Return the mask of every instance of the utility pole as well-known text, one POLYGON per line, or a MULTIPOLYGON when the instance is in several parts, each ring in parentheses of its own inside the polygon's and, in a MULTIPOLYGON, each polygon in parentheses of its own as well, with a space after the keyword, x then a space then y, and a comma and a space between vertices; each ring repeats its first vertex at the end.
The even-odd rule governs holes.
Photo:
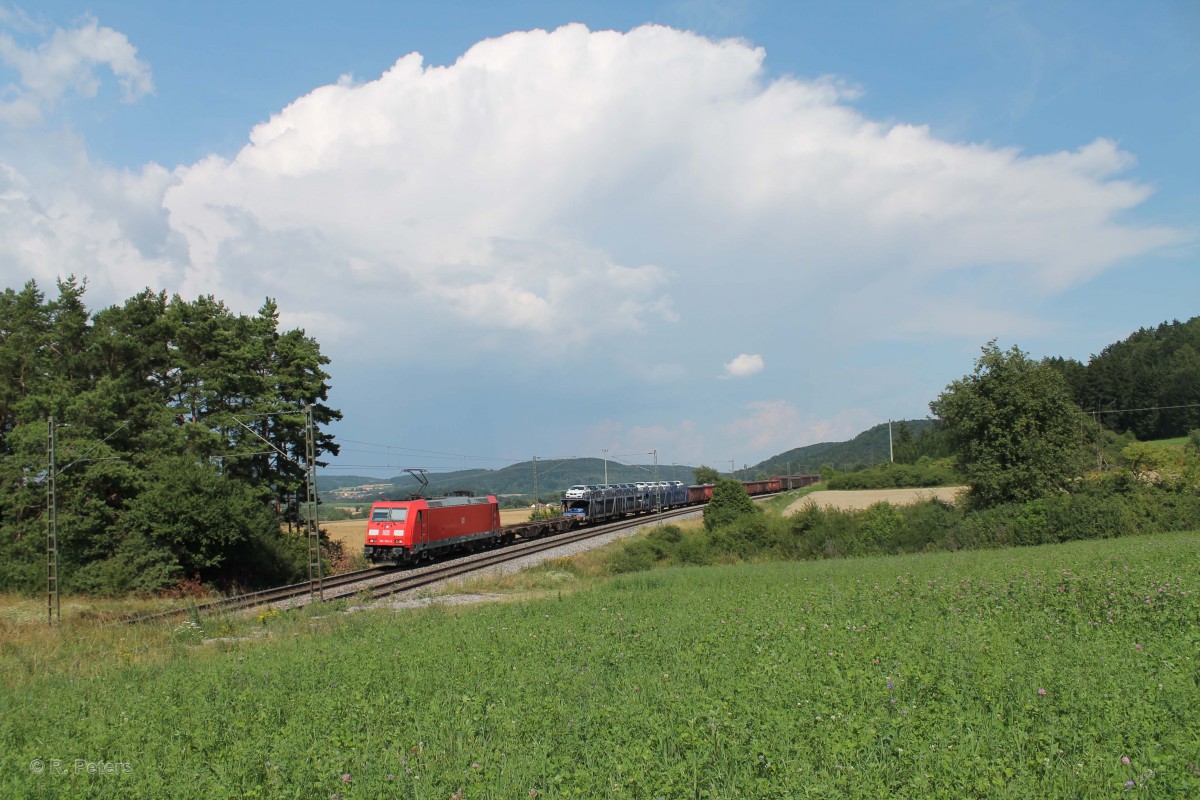
POLYGON ((604 455, 604 485, 607 486, 608 485, 607 462, 607 456, 608 448, 602 448, 602 452, 604 455))
POLYGON ((654 466, 655 485, 656 495, 656 512, 661 515, 662 510, 661 505, 661 487, 659 482, 657 451, 656 449, 652 451, 654 466))
POLYGON ((312 405, 308 403, 305 407, 306 419, 306 465, 308 541, 308 568, 311 597, 314 593, 323 601, 323 570, 321 560, 319 536, 318 503, 316 481, 315 449, 312 405))
POLYGON ((48 418, 48 440, 47 501, 47 593, 48 617, 51 624, 57 619, 61 620, 59 584, 59 570, 57 540, 57 509, 56 480, 58 472, 64 472, 76 464, 86 460, 87 456, 127 426, 129 422, 125 422, 97 444, 59 470, 56 464, 56 432, 58 427, 68 427, 68 425, 57 426, 52 414, 48 418))
POLYGON ((61 620, 58 578, 58 561, 56 507, 56 483, 55 422, 52 414, 48 418, 48 452, 47 497, 48 515, 47 526, 47 602, 48 624, 54 624, 56 619, 61 620))

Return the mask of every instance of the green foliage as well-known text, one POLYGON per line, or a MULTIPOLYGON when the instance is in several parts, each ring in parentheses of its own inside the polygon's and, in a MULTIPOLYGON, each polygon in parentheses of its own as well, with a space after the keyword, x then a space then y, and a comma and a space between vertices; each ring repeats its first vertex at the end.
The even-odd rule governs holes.
POLYGON ((749 496, 743 484, 739 481, 728 479, 719 479, 714 486, 712 497, 703 513, 705 529, 711 530, 738 520, 743 517, 751 516, 761 513, 749 496))
POLYGON ((694 485, 716 484, 721 477, 719 472, 714 468, 705 465, 701 465, 694 470, 693 475, 694 485))
POLYGON ((1200 484, 1200 451, 1190 445, 1188 440, 1177 440, 1177 444, 1158 442, 1133 442, 1124 447, 1118 462, 1128 469, 1131 477, 1142 483, 1147 483, 1168 489, 1183 492, 1194 492, 1200 484))
POLYGON ((34 283, 0 293, 0 565, 0 587, 30 591, 45 585, 47 417, 55 417, 60 581, 63 588, 103 592, 152 590, 197 573, 217 582, 256 584, 276 579, 274 568, 295 562, 281 538, 273 508, 285 509, 284 520, 294 523, 295 495, 302 482, 305 447, 304 414, 296 410, 310 403, 317 428, 316 454, 337 451, 324 427, 341 415, 326 405, 328 360, 302 331, 279 332, 276 305, 269 299, 256 316, 235 315, 211 296, 189 302, 147 290, 121 304, 90 314, 83 303, 84 285, 71 278, 58 283, 58 298, 48 301, 34 283), (260 569, 236 560, 249 549, 257 556, 275 553, 260 569))
POLYGON ((924 428, 914 437, 907 422, 900 421, 894 443, 894 461, 898 464, 916 464, 926 461, 938 460, 952 455, 953 451, 947 436, 937 424, 924 428))
POLYGON ((530 510, 529 521, 535 521, 558 518, 562 513, 557 507, 550 505, 538 506, 530 510))
POLYGON ((924 456, 917 464, 883 464, 853 473, 841 473, 831 476, 828 483, 828 488, 834 490, 849 490, 928 487, 953 485, 960 479, 946 460, 937 464, 924 456))
POLYGON ((1083 421, 1061 374, 1044 364, 1033 361, 1016 347, 1002 353, 993 340, 983 347, 973 373, 951 383, 929 407, 941 421, 946 435, 956 454, 957 466, 969 486, 968 502, 974 509, 1036 499, 1066 488, 1081 471, 1083 454, 1080 432, 1083 421))
POLYGON ((1101 411, 1100 418, 1103 425, 1118 432, 1131 431, 1139 440, 1153 440, 1185 436, 1200 424, 1200 365, 1200 316, 1184 322, 1175 321, 1139 330, 1124 340, 1110 345, 1092 357, 1080 375, 1078 367, 1072 365, 1066 372, 1077 403, 1084 409, 1101 411))
POLYGON ((639 538, 628 542, 609 564, 609 572, 625 573, 665 566, 771 560, 820 559, 1035 545, 1195 529, 1200 529, 1200 494, 1197 490, 1197 472, 1191 472, 1191 482, 1175 479, 1150 482, 1130 471, 1115 471, 1074 484, 1072 490, 1025 502, 1003 504, 973 511, 936 499, 900 506, 878 503, 865 510, 821 509, 811 502, 789 517, 772 514, 741 514, 698 532, 686 532, 679 539, 649 541, 639 538))
MULTIPOLYGON (((369 505, 328 505, 321 502, 318 512, 320 522, 326 522, 365 519, 366 510, 369 509, 369 505)), ((301 508, 301 519, 306 518, 301 508)))
POLYGON ((609 574, 622 574, 646 570, 665 560, 673 558, 678 551, 678 547, 684 539, 683 533, 677 525, 667 524, 653 527, 649 533, 624 543, 621 549, 612 557, 607 566, 609 574))

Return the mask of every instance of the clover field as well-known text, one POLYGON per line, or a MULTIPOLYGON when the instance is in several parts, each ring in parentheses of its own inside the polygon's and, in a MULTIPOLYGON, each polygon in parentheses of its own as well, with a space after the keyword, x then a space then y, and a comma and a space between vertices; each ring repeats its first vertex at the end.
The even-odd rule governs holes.
MULTIPOLYGON (((37 666, 9 675, 0 702, 0 795, 8 797, 215 798, 523 798, 1034 797, 1200 797, 1200 534, 1171 534, 1028 548, 868 559, 650 571, 538 600, 449 609, 265 615, 238 623, 259 636, 204 643, 211 622, 185 623, 170 634, 170 656, 138 663, 117 655, 86 670, 37 666)), ((55 651, 62 660, 77 651, 66 641, 55 651)))

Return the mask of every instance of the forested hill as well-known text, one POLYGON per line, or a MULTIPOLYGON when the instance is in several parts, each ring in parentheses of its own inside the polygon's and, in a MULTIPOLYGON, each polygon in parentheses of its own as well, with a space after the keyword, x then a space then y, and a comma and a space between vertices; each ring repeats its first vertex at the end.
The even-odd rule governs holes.
POLYGON ((1200 427, 1200 322, 1199 315, 1185 322, 1165 322, 1154 328, 1142 328, 1121 341, 1110 345, 1091 357, 1087 365, 1073 359, 1046 359, 1063 374, 1080 409, 1095 413, 1104 426, 1119 433, 1130 431, 1141 441, 1180 437, 1200 427))
MULTIPOLYGON (((780 474, 815 473, 824 465, 843 470, 888 461, 888 425, 884 423, 863 432, 850 441, 820 443, 787 451, 746 469, 739 465, 736 476, 741 479, 760 478, 780 474)), ((533 496, 534 492, 534 462, 522 462, 497 470, 467 470, 429 474, 429 495, 438 495, 461 490, 484 494, 533 496)), ((318 475, 318 485, 324 501, 329 502, 403 498, 416 491, 418 483, 408 475, 381 479, 361 476, 318 475)), ((565 489, 574 484, 600 484, 604 482, 605 468, 603 459, 578 458, 558 460, 539 460, 536 465, 538 494, 543 501, 557 499, 565 489)), ((608 481, 612 483, 635 482, 656 479, 653 465, 629 465, 609 460, 607 467, 608 481)), ((932 420, 893 421, 893 433, 898 446, 905 437, 916 439, 933 428, 932 420)), ((658 480, 680 480, 690 484, 694 481, 694 465, 660 464, 657 470, 658 480)))
MULTIPOLYGON (((534 496, 535 466, 531 460, 495 470, 466 470, 429 474, 429 495, 433 496, 461 490, 482 494, 534 496)), ((324 501, 394 499, 403 498, 416 491, 418 484, 412 477, 405 475, 382 479, 359 476, 326 476, 318 474, 318 487, 324 501)), ((543 502, 557 500, 568 486, 578 484, 603 484, 605 477, 605 462, 600 458, 538 459, 536 466, 537 493, 543 502)), ((610 460, 607 464, 607 476, 610 483, 630 483, 652 480, 680 480, 690 484, 693 480, 694 467, 689 465, 659 464, 656 474, 654 465, 630 465, 610 460)))
MULTIPOLYGON (((849 441, 820 443, 793 449, 772 457, 754 466, 751 471, 763 475, 815 473, 820 471, 822 466, 829 466, 839 470, 847 470, 889 461, 889 442, 888 423, 881 423, 861 433, 849 441)), ((934 424, 931 419, 895 421, 891 422, 893 439, 898 442, 907 435, 915 438, 931 430, 934 424)))

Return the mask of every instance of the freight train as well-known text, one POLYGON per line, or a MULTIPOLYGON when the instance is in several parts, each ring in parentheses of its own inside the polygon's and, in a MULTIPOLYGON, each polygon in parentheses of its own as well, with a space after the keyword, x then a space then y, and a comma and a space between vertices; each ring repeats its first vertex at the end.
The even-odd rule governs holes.
MULTIPOLYGON (((553 518, 501 526, 498 501, 495 497, 452 497, 375 502, 371 507, 364 545, 364 556, 374 564, 405 565, 428 559, 444 551, 481 549, 509 543, 517 538, 533 539, 583 526, 661 510, 706 503, 712 498, 713 484, 687 486, 681 480, 609 485, 576 485, 567 490, 561 502, 561 515, 553 518)), ((815 475, 799 475, 744 482, 747 492, 753 496, 810 485, 820 479, 815 475)))

